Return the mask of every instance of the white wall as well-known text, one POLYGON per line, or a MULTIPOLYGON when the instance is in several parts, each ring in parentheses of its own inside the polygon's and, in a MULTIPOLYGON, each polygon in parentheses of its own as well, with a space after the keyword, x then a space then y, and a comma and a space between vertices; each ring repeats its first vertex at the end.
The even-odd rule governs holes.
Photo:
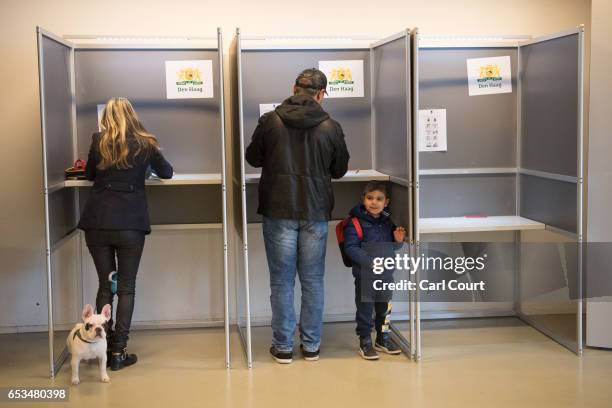
MULTIPOLYGON (((78 0, 37 1, 33 0, 9 1, 0 2, 0 48, 1 52, 0 75, 3 84, 0 102, 0 173, 3 177, 3 188, 0 194, 0 298, 4 302, 0 312, 0 329, 44 324, 46 320, 46 294, 44 264, 42 183, 40 130, 35 26, 39 25, 58 34, 175 35, 212 36, 216 26, 221 26, 225 34, 226 54, 235 27, 240 26, 244 35, 364 35, 381 37, 407 27, 419 27, 423 34, 469 34, 473 35, 512 34, 541 35, 589 22, 590 0, 519 0, 494 2, 482 0, 452 1, 399 0, 376 2, 361 0, 339 3, 317 0, 302 3, 283 0, 237 1, 173 1, 143 0, 123 1, 109 0, 97 2, 78 0)), ((231 115, 228 99, 227 114, 231 115)))

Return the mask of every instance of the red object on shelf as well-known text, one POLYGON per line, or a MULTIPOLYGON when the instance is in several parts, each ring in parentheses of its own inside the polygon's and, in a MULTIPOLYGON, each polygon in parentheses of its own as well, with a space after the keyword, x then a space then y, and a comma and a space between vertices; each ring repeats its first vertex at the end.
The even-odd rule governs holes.
POLYGON ((65 175, 66 179, 75 179, 77 180, 81 179, 85 179, 86 160, 77 159, 74 164, 74 166, 69 168, 65 170, 65 175))
POLYGON ((486 218, 489 216, 487 215, 468 215, 464 216, 464 218, 486 218))
POLYGON ((85 161, 81 159, 77 159, 74 164, 74 169, 85 170, 86 166, 86 161, 85 161))

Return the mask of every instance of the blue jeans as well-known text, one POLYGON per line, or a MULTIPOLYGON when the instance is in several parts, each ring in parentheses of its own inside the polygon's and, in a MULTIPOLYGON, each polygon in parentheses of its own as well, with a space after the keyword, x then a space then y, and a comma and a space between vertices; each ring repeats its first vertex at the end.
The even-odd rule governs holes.
POLYGON ((273 339, 272 344, 278 352, 292 352, 296 323, 294 304, 294 291, 296 271, 299 276, 302 291, 300 319, 300 339, 305 351, 319 351, 321 339, 324 298, 324 274, 328 227, 328 223, 274 218, 263 217, 263 233, 270 277, 273 339))

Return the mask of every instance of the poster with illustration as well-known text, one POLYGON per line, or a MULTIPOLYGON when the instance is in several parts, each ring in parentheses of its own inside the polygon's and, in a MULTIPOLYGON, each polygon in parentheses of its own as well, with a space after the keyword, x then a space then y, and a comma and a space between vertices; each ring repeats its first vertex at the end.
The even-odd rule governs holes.
POLYGON ((426 109, 424 110, 419 110, 419 151, 427 152, 442 151, 447 151, 446 109, 426 109))
POLYGON ((471 59, 467 59, 468 92, 470 96, 484 95, 504 93, 512 93, 511 72, 511 61, 510 56, 502 56, 500 57, 495 57, 471 59))
POLYGON ((329 98, 339 98, 364 97, 364 60, 339 60, 337 61, 319 61, 319 70, 323 72, 327 77, 327 93, 329 98))
POLYGON ((213 98, 213 73, 212 60, 187 60, 183 61, 165 61, 167 99, 184 99, 213 98))

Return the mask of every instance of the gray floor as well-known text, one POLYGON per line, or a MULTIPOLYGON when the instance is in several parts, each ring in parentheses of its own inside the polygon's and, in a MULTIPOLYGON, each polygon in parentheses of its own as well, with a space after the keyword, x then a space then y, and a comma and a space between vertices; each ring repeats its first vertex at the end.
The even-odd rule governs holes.
POLYGON ((99 407, 145 406, 150 407, 310 407, 463 407, 612 407, 612 351, 588 349, 581 359, 530 327, 511 319, 479 319, 454 323, 446 321, 428 325, 423 332, 424 358, 418 365, 401 356, 385 356, 373 363, 357 357, 353 323, 326 324, 321 361, 310 363, 297 358, 292 365, 281 366, 271 361, 267 351, 270 333, 269 327, 253 328, 255 369, 247 370, 236 333, 232 338, 234 365, 232 371, 224 368, 223 333, 220 329, 133 331, 130 349, 138 353, 140 361, 136 366, 117 372, 110 372, 111 384, 98 382, 96 365, 83 364, 81 371, 81 385, 74 387, 69 385, 69 367, 65 366, 54 381, 47 378, 47 340, 45 334, 0 335, 0 386, 39 387, 43 386, 70 387, 70 403, 38 404, 0 404, 4 406, 99 407))

